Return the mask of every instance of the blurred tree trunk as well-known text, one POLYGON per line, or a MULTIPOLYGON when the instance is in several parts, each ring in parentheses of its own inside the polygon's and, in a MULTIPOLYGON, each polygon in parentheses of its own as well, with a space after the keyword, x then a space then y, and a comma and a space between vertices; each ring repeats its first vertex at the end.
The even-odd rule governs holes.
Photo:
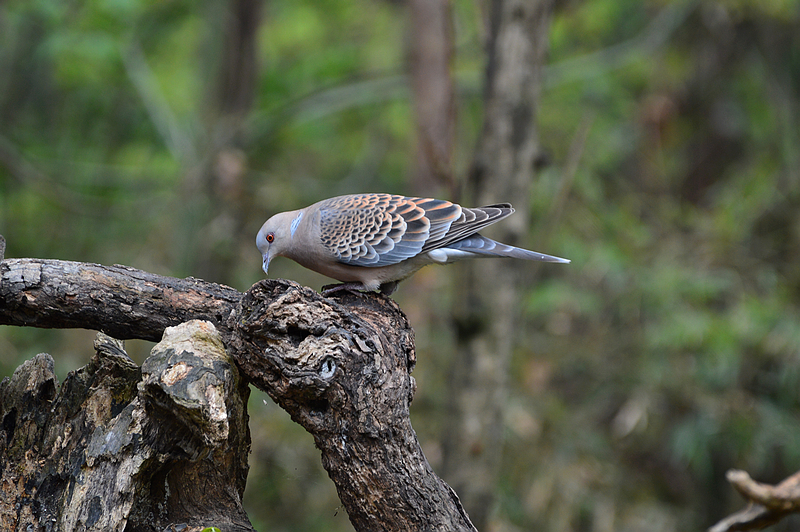
POLYGON ((434 194, 437 186, 445 185, 452 197, 455 193, 453 174, 453 157, 456 115, 454 86, 451 70, 451 63, 454 51, 452 20, 452 8, 450 0, 408 0, 411 21, 410 28, 411 33, 408 39, 409 69, 414 99, 417 130, 417 146, 414 187, 417 194, 426 195, 434 194))
POLYGON ((210 22, 211 27, 219 26, 217 39, 208 44, 211 57, 218 56, 214 71, 208 74, 212 82, 209 87, 210 114, 205 117, 207 128, 206 148, 195 169, 187 175, 187 185, 197 196, 197 209, 194 214, 196 221, 210 220, 199 232, 193 223, 189 224, 190 237, 196 242, 196 265, 190 270, 193 275, 223 283, 231 283, 230 274, 234 269, 237 257, 233 235, 241 233, 248 211, 246 185, 247 160, 242 147, 243 121, 250 111, 253 104, 258 70, 256 39, 261 19, 262 0, 231 0, 221 5, 221 14, 211 5, 210 22))
MULTIPOLYGON (((520 261, 472 261, 464 265, 459 301, 454 312, 457 351, 450 374, 448 423, 443 436, 443 476, 461 496, 463 503, 478 529, 486 528, 494 497, 503 441, 503 416, 508 366, 516 335, 519 272, 530 265, 520 261)), ((492 0, 491 5, 485 92, 485 112, 484 125, 465 191, 469 202, 479 205, 513 201, 518 212, 500 226, 496 236, 502 241, 516 245, 523 245, 529 218, 527 201, 539 147, 535 122, 541 84, 541 70, 546 56, 552 0, 492 0)))

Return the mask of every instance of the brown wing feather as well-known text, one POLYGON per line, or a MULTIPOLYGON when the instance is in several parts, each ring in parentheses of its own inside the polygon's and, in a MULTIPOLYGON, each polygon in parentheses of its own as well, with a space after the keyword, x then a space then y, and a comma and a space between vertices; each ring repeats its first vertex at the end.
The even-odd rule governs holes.
POLYGON ((334 198, 320 202, 320 232, 323 245, 333 253, 339 261, 352 265, 376 267, 398 263, 419 254, 429 235, 431 224, 424 210, 405 197, 385 194, 360 194, 334 198))
POLYGON ((436 239, 430 238, 421 251, 424 252, 444 247, 452 243, 476 233, 487 226, 497 222, 513 214, 514 210, 510 204, 506 203, 502 203, 476 208, 461 208, 462 213, 460 217, 449 226, 447 231, 436 239))
POLYGON ((321 243, 334 254, 339 261, 352 265, 375 267, 395 264, 430 250, 440 248, 469 236, 514 212, 510 204, 500 204, 477 208, 463 208, 457 204, 444 200, 383 194, 359 194, 332 198, 319 203, 321 243))

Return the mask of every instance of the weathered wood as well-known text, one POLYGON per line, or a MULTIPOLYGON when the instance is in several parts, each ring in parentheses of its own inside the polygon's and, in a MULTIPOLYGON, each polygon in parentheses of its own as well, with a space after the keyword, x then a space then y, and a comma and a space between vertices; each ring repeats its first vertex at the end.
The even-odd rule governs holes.
MULTIPOLYGON (((79 327, 113 332, 120 337, 152 339, 167 327, 199 316, 214 326, 243 379, 265 391, 312 435, 354 527, 359 531, 475 530, 452 489, 433 472, 423 454, 410 422, 409 408, 416 385, 410 374, 415 362, 413 333, 403 313, 392 300, 378 294, 341 293, 330 299, 290 281, 262 280, 244 294, 230 288, 198 280, 163 277, 125 267, 29 259, 0 261, 0 324, 46 327, 79 327)), ((126 448, 141 458, 140 468, 166 458, 183 460, 156 473, 144 468, 140 474, 150 480, 151 491, 131 491, 130 519, 140 518, 145 510, 158 508, 166 495, 155 488, 169 480, 171 502, 182 500, 186 514, 171 513, 168 518, 189 520, 190 513, 228 515, 230 531, 249 526, 222 485, 209 485, 205 478, 222 468, 233 481, 230 493, 242 493, 249 441, 240 430, 226 457, 202 460, 212 434, 222 434, 212 415, 186 410, 187 401, 171 400, 159 387, 183 375, 184 364, 196 369, 195 356, 175 347, 171 353, 151 356, 142 368, 143 379, 136 389, 122 384, 129 402, 106 410, 118 416, 128 408, 144 413, 92 424, 92 436, 71 444, 73 473, 82 468, 81 453, 98 453, 92 442, 126 440, 122 430, 137 422, 148 428, 126 448), (222 497, 218 505, 196 503, 203 494, 222 497), (169 430, 172 417, 180 420, 181 430, 169 430), (212 470, 203 472, 198 464, 204 464, 212 470)), ((4 384, 2 410, 25 397, 45 397, 32 403, 26 419, 42 419, 57 388, 54 377, 42 377, 40 386, 27 392, 21 383, 31 381, 19 375, 4 384)), ((58 401, 71 406, 60 427, 90 413, 91 400, 67 394, 78 377, 72 377, 60 388, 58 401)), ((0 452, 27 447, 26 431, 18 432, 16 421, 5 436, 16 442, 0 452)), ((33 498, 25 512, 41 521, 52 501, 33 498)), ((93 383, 101 382, 106 359, 102 357, 77 373, 89 372, 93 383)), ((109 504, 101 496, 80 515, 88 521, 99 515, 94 509, 109 504)), ((58 463, 49 455, 32 454, 26 467, 42 459, 46 469, 58 463)), ((227 405, 231 396, 247 398, 241 387, 224 386, 227 405)), ((130 373, 136 367, 114 362, 130 373)), ((62 443, 48 440, 45 450, 62 443)), ((118 463, 101 453, 105 464, 118 463)), ((17 463, 27 455, 16 453, 17 463)), ((0 433, 0 447, 7 441, 0 433)), ((34 420, 24 426, 39 426, 34 420)))
POLYGON ((0 261, 0 324, 52 328, 82 328, 99 330, 121 340, 135 338, 158 341, 166 327, 174 326, 191 319, 207 320, 218 326, 222 326, 241 297, 241 293, 233 288, 192 278, 182 279, 162 276, 119 265, 109 266, 78 262, 21 258, 0 261))
POLYGON ((367 531, 438 531, 475 530, 452 489, 434 473, 422 452, 410 422, 409 410, 416 384, 410 373, 416 362, 412 328, 394 301, 383 296, 345 292, 335 302, 294 284, 256 284, 244 297, 237 319, 234 349, 243 355, 238 360, 244 373, 263 380, 253 382, 265 391, 314 437, 316 445, 322 452, 322 460, 356 529, 367 531))
POLYGON ((800 512, 800 470, 774 486, 757 482, 751 478, 749 474, 740 470, 729 470, 726 475, 727 479, 749 502, 747 507, 725 518, 709 528, 709 532, 730 532, 735 531, 760 530, 776 523, 788 515, 800 512))
POLYGON ((141 369, 126 355, 121 342, 100 333, 95 343, 96 354, 88 365, 70 373, 60 388, 53 372, 53 358, 43 353, 26 362, 0 384, 0 483, 0 529, 10 531, 20 530, 161 531, 173 526, 189 531, 213 525, 228 531, 253 531, 241 504, 248 467, 249 432, 245 407, 249 389, 224 351, 218 331, 208 322, 194 321, 169 329, 141 369))

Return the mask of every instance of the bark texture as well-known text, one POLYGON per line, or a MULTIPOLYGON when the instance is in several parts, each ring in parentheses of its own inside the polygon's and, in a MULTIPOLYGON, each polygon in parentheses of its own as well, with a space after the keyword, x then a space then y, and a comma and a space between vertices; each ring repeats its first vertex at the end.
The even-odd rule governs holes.
POLYGON ((249 433, 245 406, 249 391, 223 348, 220 335, 209 322, 193 321, 167 330, 141 369, 126 355, 121 342, 99 332, 95 345, 96 354, 88 365, 71 373, 59 387, 50 355, 38 354, 0 383, 0 463, 3 467, 0 494, 0 523, 2 530, 35 530, 160 531, 172 526, 190 531, 213 525, 229 531, 253 531, 241 504, 248 467, 249 433))
POLYGON ((162 277, 126 267, 27 259, 0 261, 0 323, 41 327, 79 327, 109 331, 127 338, 152 338, 160 331, 200 315, 206 321, 190 335, 170 333, 139 370, 117 346, 99 351, 94 360, 58 387, 47 354, 30 361, 2 385, 0 448, 3 478, 3 516, 40 523, 64 521, 64 494, 76 490, 93 466, 106 475, 91 484, 106 489, 76 506, 76 520, 91 530, 148 530, 144 515, 163 516, 155 523, 190 523, 213 516, 222 530, 246 530, 250 525, 236 504, 244 487, 249 441, 246 426, 233 425, 234 417, 246 421, 247 386, 238 384, 236 373, 266 392, 313 436, 328 472, 357 531, 475 530, 454 491, 433 472, 422 452, 410 422, 409 407, 416 386, 410 374, 415 362, 413 332, 397 304, 382 295, 343 293, 328 299, 295 283, 279 280, 262 281, 242 295, 234 289, 197 280, 162 277), (55 476, 68 484, 49 499, 41 476, 61 466, 55 476), (135 485, 122 492, 126 500, 107 499, 123 478, 135 485), (17 472, 39 475, 32 485, 17 472), (126 512, 128 523, 143 523, 141 528, 114 519, 126 512), (236 364, 224 366, 222 347, 236 364), (14 515, 20 496, 30 503, 14 515), (208 483, 218 474, 227 484, 208 483), (95 407, 97 392, 106 406, 95 407), (66 462, 55 459, 66 452, 70 458, 66 462), (225 369, 232 377, 215 376, 225 369))
MULTIPOLYGON (((462 299, 454 316, 458 356, 451 370, 449 423, 443 437, 443 475, 461 495, 463 502, 479 529, 486 527, 492 507, 503 442, 502 406, 505 400, 507 374, 517 320, 517 287, 522 268, 532 268, 525 261, 471 261, 463 265, 462 299)), ((502 224, 495 236, 501 241, 514 245, 523 245, 529 218, 527 203, 539 148, 535 122, 552 4, 551 0, 493 0, 490 5, 490 24, 485 95, 485 118, 466 192, 470 201, 481 206, 513 199, 517 213, 502 224)))
POLYGON ((797 472, 774 486, 757 482, 752 479, 748 473, 740 470, 730 470, 727 474, 727 480, 747 499, 749 504, 746 508, 727 517, 709 528, 709 532, 725 532, 755 530, 760 530, 776 523, 788 515, 800 512, 800 472, 797 472))
POLYGON ((138 338, 153 341, 160 340, 165 328, 193 319, 207 320, 222 327, 240 299, 241 293, 232 288, 192 278, 182 279, 160 276, 119 265, 110 266, 68 261, 32 259, 9 259, 0 264, 0 324, 52 328, 84 328, 102 331, 118 339, 138 338))
POLYGON ((256 285, 243 298, 233 347, 244 356, 238 359, 245 374, 258 377, 253 384, 263 389, 312 435, 322 454, 322 463, 332 479, 356 529, 374 531, 421 530, 474 530, 455 493, 432 470, 422 452, 410 422, 409 409, 416 383, 410 373, 416 362, 412 329, 396 303, 387 297, 343 292, 336 302, 323 298, 308 288, 274 283, 256 285))

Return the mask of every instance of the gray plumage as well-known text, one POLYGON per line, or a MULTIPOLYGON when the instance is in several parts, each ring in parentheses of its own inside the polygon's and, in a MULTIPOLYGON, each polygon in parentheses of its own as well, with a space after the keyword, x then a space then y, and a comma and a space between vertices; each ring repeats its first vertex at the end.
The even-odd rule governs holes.
POLYGON ((341 289, 378 290, 389 295, 399 282, 427 264, 444 264, 465 258, 506 257, 567 264, 568 260, 500 243, 477 234, 481 229, 512 214, 515 210, 507 203, 475 208, 466 208, 445 200, 384 194, 357 194, 337 197, 321 201, 303 209, 276 214, 264 223, 256 238, 256 244, 263 257, 263 269, 267 274, 270 261, 277 256, 285 256, 312 270, 346 283, 322 288, 325 293, 341 289))

